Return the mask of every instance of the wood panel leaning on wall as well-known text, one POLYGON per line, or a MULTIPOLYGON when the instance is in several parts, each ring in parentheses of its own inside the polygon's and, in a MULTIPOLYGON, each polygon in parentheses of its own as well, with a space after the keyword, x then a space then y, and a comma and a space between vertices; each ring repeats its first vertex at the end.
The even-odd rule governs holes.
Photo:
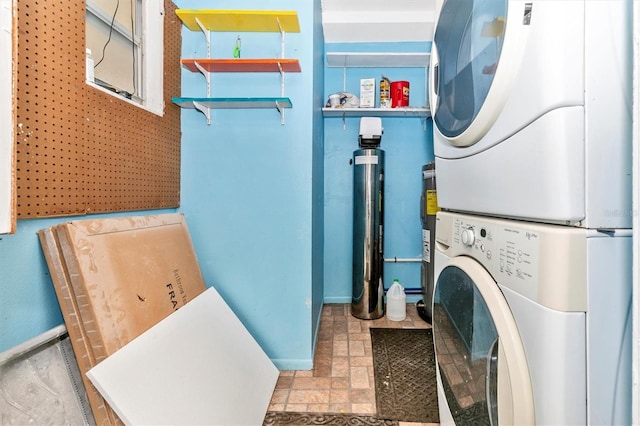
POLYGON ((180 93, 181 24, 174 11, 176 7, 171 1, 164 0, 164 40, 156 41, 164 44, 164 115, 159 116, 101 91, 85 83, 85 2, 74 0, 18 2, 18 47, 16 117, 16 186, 18 219, 178 207, 180 198, 180 109, 171 103, 171 97, 180 93))

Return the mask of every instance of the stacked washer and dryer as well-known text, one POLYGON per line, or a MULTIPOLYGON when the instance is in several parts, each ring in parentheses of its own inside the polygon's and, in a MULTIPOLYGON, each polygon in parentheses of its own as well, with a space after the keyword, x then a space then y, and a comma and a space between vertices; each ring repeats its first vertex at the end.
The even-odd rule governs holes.
POLYGON ((631 98, 632 0, 446 0, 440 4, 431 56, 430 99, 433 119, 439 207, 435 233, 435 286, 432 309, 441 423, 466 424, 631 424, 631 214, 631 98))

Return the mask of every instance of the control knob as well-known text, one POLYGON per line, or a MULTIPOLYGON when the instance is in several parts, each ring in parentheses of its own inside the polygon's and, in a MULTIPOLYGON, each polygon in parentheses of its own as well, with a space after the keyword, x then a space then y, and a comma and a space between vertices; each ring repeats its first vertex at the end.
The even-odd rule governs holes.
POLYGON ((475 236, 473 230, 474 229, 468 228, 463 230, 462 231, 461 236, 462 242, 464 245, 469 246, 473 246, 475 240, 475 236))

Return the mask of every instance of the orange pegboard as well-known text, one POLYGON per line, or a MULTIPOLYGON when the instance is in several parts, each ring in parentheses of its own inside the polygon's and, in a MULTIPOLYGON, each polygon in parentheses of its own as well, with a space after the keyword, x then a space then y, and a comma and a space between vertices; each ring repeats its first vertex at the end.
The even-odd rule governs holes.
POLYGON ((180 199, 180 109, 172 104, 171 98, 181 92, 180 75, 181 22, 175 15, 176 6, 170 1, 165 0, 164 47, 164 92, 165 112, 161 117, 102 92, 85 83, 85 2, 70 0, 55 2, 55 6, 45 0, 18 2, 18 44, 16 110, 16 186, 18 219, 25 218, 153 209, 178 207, 180 199))

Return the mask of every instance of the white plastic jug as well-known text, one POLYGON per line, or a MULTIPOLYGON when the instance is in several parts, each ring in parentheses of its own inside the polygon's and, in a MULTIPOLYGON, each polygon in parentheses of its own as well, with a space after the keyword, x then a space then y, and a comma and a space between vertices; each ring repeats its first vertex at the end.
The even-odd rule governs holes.
POLYGON ((403 321, 406 317, 406 296, 403 288, 398 279, 394 279, 393 283, 387 292, 387 316, 389 320, 396 321, 403 321))

